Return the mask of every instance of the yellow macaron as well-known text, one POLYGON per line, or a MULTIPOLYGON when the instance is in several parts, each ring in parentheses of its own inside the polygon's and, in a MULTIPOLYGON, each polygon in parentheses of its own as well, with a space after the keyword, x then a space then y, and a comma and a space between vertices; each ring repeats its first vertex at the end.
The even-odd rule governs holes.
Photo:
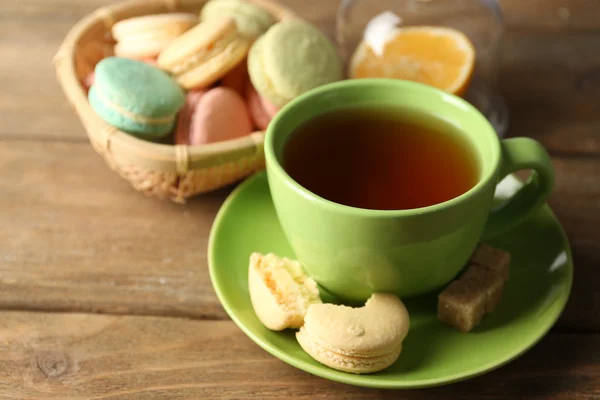
POLYGON ((234 19, 229 17, 223 17, 202 22, 175 39, 159 55, 157 63, 161 69, 169 71, 183 88, 187 89, 207 87, 221 78, 242 61, 246 57, 251 43, 239 33, 234 19))
POLYGON ((112 28, 112 34, 117 42, 114 51, 117 56, 132 58, 142 58, 155 57, 177 37, 197 24, 198 19, 194 14, 184 13, 169 13, 134 17, 119 21, 112 28))

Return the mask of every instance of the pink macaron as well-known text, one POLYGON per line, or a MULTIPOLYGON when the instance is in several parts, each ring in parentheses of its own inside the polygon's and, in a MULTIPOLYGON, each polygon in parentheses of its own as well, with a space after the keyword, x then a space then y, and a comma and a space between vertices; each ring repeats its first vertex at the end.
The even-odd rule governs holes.
POLYGON ((224 87, 219 87, 209 90, 201 95, 191 114, 191 123, 189 133, 189 145, 199 145, 212 143, 239 138, 248 135, 252 132, 252 125, 250 119, 244 100, 235 90, 224 87))
POLYGON ((270 122, 279 109, 263 97, 260 96, 252 84, 247 84, 246 95, 248 105, 248 109, 252 120, 255 126, 260 130, 265 130, 270 122))
POLYGON ((272 103, 265 97, 264 97, 259 94, 260 101, 263 108, 269 116, 271 119, 279 112, 280 108, 276 106, 272 103))
POLYGON ((94 83, 95 79, 95 72, 92 70, 88 75, 84 77, 83 82, 82 82, 84 87, 86 91, 89 90, 94 83))
POLYGON ((140 61, 141 61, 153 66, 157 67, 157 58, 155 57, 143 57, 143 58, 136 59, 140 61))
POLYGON ((174 137, 175 144, 190 145, 190 129, 192 116, 201 98, 206 92, 205 90, 192 90, 187 93, 185 106, 179 111, 174 137))

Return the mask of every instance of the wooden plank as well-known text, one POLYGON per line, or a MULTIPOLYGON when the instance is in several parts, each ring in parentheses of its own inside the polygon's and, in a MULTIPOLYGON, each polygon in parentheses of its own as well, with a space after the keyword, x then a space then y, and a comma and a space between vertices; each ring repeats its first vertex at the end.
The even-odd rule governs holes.
POLYGON ((566 29, 573 31, 590 31, 597 32, 598 28, 598 22, 600 18, 600 3, 593 0, 530 0, 526 1, 518 0, 500 0, 507 26, 512 30, 549 30, 560 31, 566 29))
MULTIPOLYGON (((567 28, 571 30, 597 30, 600 16, 600 6, 595 0, 530 0, 525 2, 521 0, 500 0, 499 2, 503 10, 506 25, 511 28, 535 29, 537 27, 541 29, 562 29, 567 28)), ((88 0, 84 2, 69 0, 55 0, 50 3, 44 0, 24 0, 19 2, 4 2, 0 7, 4 15, 13 17, 25 15, 30 18, 78 18, 98 8, 115 3, 115 0, 88 0)), ((333 15, 339 3, 335 1, 307 0, 278 0, 283 4, 290 6, 306 17, 316 12, 322 15, 329 11, 333 15)))
POLYGON ((584 159, 553 159, 556 172, 556 188, 550 199, 550 204, 566 232, 571 245, 575 264, 573 289, 571 295, 570 300, 558 326, 571 329, 600 331, 600 324, 597 318, 592 315, 600 309, 600 292, 597 287, 597 283, 600 276, 600 254, 598 246, 600 242, 600 234, 596 228, 600 223, 600 160, 595 157, 584 159))
MULTIPOLYGON (((0 308, 44 310, 88 311, 125 314, 179 315, 193 317, 224 318, 225 314, 213 292, 208 276, 206 255, 209 230, 217 210, 228 193, 228 189, 202 196, 183 206, 147 198, 133 191, 128 184, 107 168, 101 158, 86 143, 68 143, 4 141, 0 149, 0 170, 11 172, 0 176, 0 308)), ((562 328, 600 329, 595 310, 600 309, 600 293, 593 287, 598 277, 598 231, 590 228, 600 225, 600 165, 596 158, 584 159, 556 159, 557 183, 551 202, 573 245, 576 265, 575 288, 569 308, 560 324, 562 328)))
POLYGON ((133 191, 128 184, 108 168, 87 143, 67 143, 4 141, 0 147, 0 170, 9 172, 0 175, 0 307, 7 308, 96 311, 101 312, 181 315, 214 318, 225 315, 214 294, 208 277, 206 256, 207 240, 212 221, 228 190, 212 193, 183 206, 148 198, 133 191))
POLYGON ((600 394, 600 335, 550 334, 525 355, 506 366, 482 376, 449 386, 424 390, 397 391, 365 389, 327 381, 291 367, 264 351, 252 342, 231 321, 197 321, 171 318, 1 312, 0 317, 0 398, 55 399, 67 400, 84 399, 181 399, 218 398, 223 399, 270 398, 394 399, 410 395, 410 399, 446 399, 451 398, 506 399, 523 398, 548 399, 598 398, 600 394))
POLYGON ((0 22, 0 50, 5 57, 0 66, 0 83, 5 89, 0 92, 0 138, 5 137, 23 139, 53 139, 85 140, 85 133, 81 124, 71 108, 58 83, 52 63, 53 58, 68 30, 76 20, 72 19, 53 21, 40 21, 32 19, 7 19, 0 22))
POLYGON ((510 114, 509 136, 528 136, 539 140, 553 154, 600 154, 600 138, 596 133, 600 128, 600 118, 595 107, 600 89, 600 55, 589 50, 600 47, 600 31, 595 35, 580 33, 563 33, 559 35, 544 33, 519 34, 509 33, 506 38, 498 90, 505 97, 510 114))

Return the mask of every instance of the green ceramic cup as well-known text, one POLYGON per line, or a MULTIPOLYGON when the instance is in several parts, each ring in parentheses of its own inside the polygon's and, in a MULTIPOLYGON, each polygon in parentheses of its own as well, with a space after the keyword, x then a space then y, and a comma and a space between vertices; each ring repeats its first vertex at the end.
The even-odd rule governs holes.
POLYGON ((468 103, 460 98, 421 84, 398 80, 378 79, 363 79, 342 81, 317 88, 299 97, 283 108, 269 125, 265 140, 266 167, 271 194, 279 220, 297 258, 313 278, 327 291, 345 301, 354 302, 365 301, 373 292, 390 292, 402 297, 414 296, 438 289, 451 281, 463 268, 478 243, 513 228, 546 200, 553 188, 554 174, 551 160, 541 144, 529 138, 513 138, 500 141, 487 119, 468 103), (282 150, 287 140, 298 126, 320 114, 339 108, 378 105, 405 108, 438 116, 453 124, 470 142, 480 164, 480 180, 472 189, 457 198, 435 205, 411 210, 370 210, 350 207, 329 201, 303 188, 288 175, 281 165, 282 150), (494 208, 493 201, 496 185, 504 176, 522 169, 533 169, 533 173, 522 189, 504 203, 494 208))

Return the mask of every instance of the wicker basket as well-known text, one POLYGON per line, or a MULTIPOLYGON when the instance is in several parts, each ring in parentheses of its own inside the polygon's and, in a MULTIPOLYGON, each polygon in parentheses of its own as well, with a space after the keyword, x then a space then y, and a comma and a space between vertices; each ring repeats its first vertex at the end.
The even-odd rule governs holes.
MULTIPOLYGON (((172 12, 199 12, 206 0, 133 0, 100 9, 82 19, 71 29, 55 57, 54 63, 59 81, 72 106, 79 116, 95 149, 105 160, 110 167, 131 183, 135 189, 148 195, 183 203, 192 196, 222 187, 237 181, 264 167, 263 132, 255 132, 248 137, 201 146, 172 145, 158 144, 141 140, 107 124, 91 109, 81 82, 102 58, 112 55, 114 42, 110 33, 112 25, 119 20, 135 16, 172 12)), ((297 17, 292 11, 270 0, 249 0, 269 10, 279 19, 297 17)))

